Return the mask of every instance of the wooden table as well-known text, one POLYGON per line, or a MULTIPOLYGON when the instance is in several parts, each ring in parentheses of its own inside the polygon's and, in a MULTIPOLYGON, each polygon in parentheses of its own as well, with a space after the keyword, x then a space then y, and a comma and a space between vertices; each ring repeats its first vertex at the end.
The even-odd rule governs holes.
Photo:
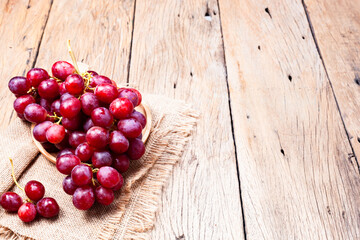
POLYGON ((144 92, 162 94, 191 103, 202 114, 197 129, 182 162, 176 168, 162 197, 161 207, 151 236, 155 239, 360 239, 360 184, 358 158, 360 153, 360 0, 355 0, 217 0, 157 0, 120 0, 116 1, 82 0, 2 0, 1 5, 0 28, 1 128, 5 128, 16 117, 12 108, 13 97, 7 88, 7 83, 11 76, 21 75, 34 66, 49 68, 55 60, 69 60, 65 40, 70 39, 79 59, 92 65, 93 69, 114 79, 120 83, 130 83, 144 92))

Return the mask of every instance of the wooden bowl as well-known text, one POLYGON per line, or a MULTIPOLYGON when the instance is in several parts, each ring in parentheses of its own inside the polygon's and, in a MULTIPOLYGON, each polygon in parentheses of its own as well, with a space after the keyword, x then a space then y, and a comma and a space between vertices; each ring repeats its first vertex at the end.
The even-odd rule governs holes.
MULTIPOLYGON (((150 110, 148 106, 147 105, 142 103, 138 106, 135 109, 140 112, 146 117, 147 121, 147 123, 145 127, 142 131, 142 141, 145 143, 147 140, 149 136, 151 128, 152 120, 152 115, 150 110)), ((57 153, 51 153, 47 152, 41 144, 40 142, 36 141, 32 133, 33 129, 36 124, 32 124, 31 129, 31 135, 34 142, 37 147, 42 154, 51 162, 55 164, 56 162, 56 157, 57 153)))

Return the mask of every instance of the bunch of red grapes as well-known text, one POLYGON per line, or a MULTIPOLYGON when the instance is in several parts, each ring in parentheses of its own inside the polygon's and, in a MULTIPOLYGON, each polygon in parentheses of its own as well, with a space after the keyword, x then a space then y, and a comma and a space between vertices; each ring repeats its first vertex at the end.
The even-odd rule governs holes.
POLYGON ((6 211, 11 212, 17 212, 20 219, 24 222, 30 222, 34 220, 37 214, 41 215, 42 217, 49 218, 56 217, 59 213, 59 206, 55 199, 47 197, 44 198, 45 192, 45 188, 42 183, 34 180, 28 182, 23 189, 18 183, 15 178, 13 164, 11 158, 10 160, 12 168, 12 175, 14 180, 16 184, 26 195, 28 197, 24 203, 23 200, 17 193, 13 192, 7 192, 1 195, 0 200, 0 204, 6 211))
POLYGON ((53 64, 51 77, 46 70, 39 68, 33 68, 28 72, 26 77, 15 77, 10 80, 8 85, 10 90, 17 97, 14 103, 14 108, 20 118, 36 124, 33 130, 33 136, 49 152, 60 151, 57 156, 56 165, 58 171, 68 176, 63 181, 64 192, 73 196, 73 203, 76 208, 83 210, 89 209, 96 201, 101 204, 108 205, 114 201, 114 191, 121 189, 123 182, 122 174, 128 170, 130 161, 139 159, 145 153, 145 146, 141 139, 142 131, 146 124, 145 115, 133 109, 143 101, 140 92, 132 88, 118 88, 114 81, 93 71, 88 71, 82 74, 71 64, 65 61, 58 61, 53 64))

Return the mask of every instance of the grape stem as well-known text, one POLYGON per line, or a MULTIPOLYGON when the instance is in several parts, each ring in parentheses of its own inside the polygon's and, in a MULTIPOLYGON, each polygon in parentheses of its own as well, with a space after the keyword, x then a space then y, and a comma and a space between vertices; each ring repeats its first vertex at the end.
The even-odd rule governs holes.
POLYGON ((77 63, 75 56, 73 52, 70 44, 70 40, 68 40, 67 43, 68 50, 71 58, 73 62, 73 64, 77 73, 80 74, 80 73, 77 63))
POLYGON ((24 192, 25 192, 24 188, 21 187, 17 181, 15 175, 13 161, 10 157, 9 159, 11 164, 11 173, 12 171, 11 175, 17 187, 23 191, 24 192))

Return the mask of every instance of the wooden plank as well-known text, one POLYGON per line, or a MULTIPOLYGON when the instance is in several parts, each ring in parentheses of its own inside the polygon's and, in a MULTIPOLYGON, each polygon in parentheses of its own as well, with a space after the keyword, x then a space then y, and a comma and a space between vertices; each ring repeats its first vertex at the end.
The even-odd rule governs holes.
POLYGON ((280 0, 272 1, 259 0, 245 1, 237 0, 231 1, 219 0, 232 109, 244 208, 247 239, 358 239, 360 235, 360 185, 358 169, 342 123, 331 88, 311 34, 305 12, 301 1, 280 0))
POLYGON ((135 18, 133 42, 129 82, 148 92, 167 95, 193 104, 202 116, 196 131, 182 162, 176 167, 166 190, 162 195, 161 208, 155 227, 152 233, 152 239, 243 239, 243 226, 239 190, 230 121, 223 50, 217 4, 214 0, 190 1, 192 0, 176 1, 166 0, 154 2, 143 0, 137 0, 135 18))
POLYGON ((91 68, 102 74, 114 79, 118 82, 126 83, 128 71, 128 66, 131 38, 134 0, 116 1, 105 1, 100 4, 97 0, 85 1, 55 0, 53 4, 52 10, 47 27, 45 31, 36 66, 42 67, 50 70, 52 65, 55 61, 62 60, 71 61, 66 45, 67 39, 71 40, 71 44, 78 61, 81 61, 89 64, 91 68))
POLYGON ((333 87, 348 134, 358 160, 360 159, 360 88, 360 57, 359 53, 360 25, 359 19, 360 15, 360 1, 343 0, 341 1, 305 1, 309 15, 325 66, 333 87))
POLYGON ((0 1, 0 36, 1 34, 0 43, 0 80, 0 109, 2 116, 0 119, 0 129, 6 128, 11 121, 17 117, 16 113, 13 109, 13 102, 15 98, 8 88, 8 82, 11 77, 25 75, 26 71, 31 68, 35 60, 38 47, 49 12, 51 4, 51 0, 44 0, 32 1, 24 0, 16 1, 10 0, 6 1, 0 1))

